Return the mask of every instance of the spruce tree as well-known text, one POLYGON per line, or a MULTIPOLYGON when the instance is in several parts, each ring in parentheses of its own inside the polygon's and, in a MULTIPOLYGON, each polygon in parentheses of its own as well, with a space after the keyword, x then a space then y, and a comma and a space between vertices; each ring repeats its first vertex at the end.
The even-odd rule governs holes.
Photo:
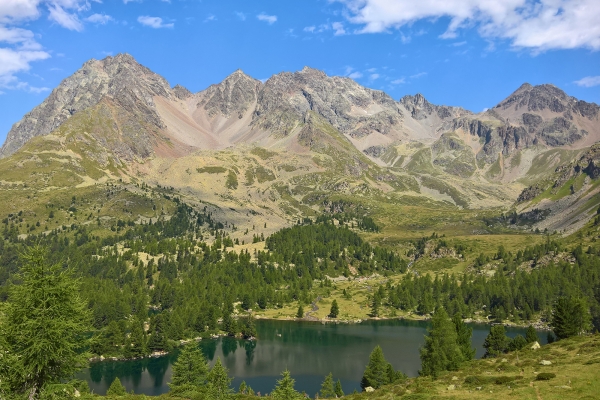
POLYGON ((428 330, 428 334, 425 338, 425 343, 420 352, 422 366, 419 374, 425 376, 431 376, 436 379, 440 372, 447 370, 457 370, 464 357, 458 342, 458 337, 454 323, 451 321, 444 308, 440 307, 435 312, 431 321, 432 325, 428 330))
POLYGON ((463 356, 464 361, 472 360, 475 357, 476 349, 472 347, 472 334, 473 328, 468 327, 462 320, 461 315, 457 313, 454 316, 452 320, 457 334, 457 343, 460 349, 463 356))
POLYGON ((46 249, 37 246, 28 250, 22 257, 23 265, 13 281, 19 283, 9 287, 7 302, 3 304, 0 316, 0 369, 2 385, 17 393, 22 393, 31 399, 37 399, 47 384, 60 384, 71 377, 88 363, 85 350, 89 341, 85 335, 92 330, 89 313, 86 302, 79 297, 79 281, 74 278, 70 269, 63 269, 60 264, 48 265, 46 249))
POLYGON ((344 393, 342 389, 342 385, 340 380, 338 379, 335 385, 335 386, 334 390, 337 397, 340 398, 344 396, 344 393))
POLYGON ((286 369, 282 374, 282 379, 278 380, 275 388, 271 394, 271 398, 278 400, 298 400, 303 399, 302 395, 294 389, 295 380, 291 376, 290 372, 286 369))
POLYGON ((322 398, 335 398, 336 396, 333 379, 332 373, 329 373, 325 378, 321 386, 321 390, 319 392, 319 397, 322 398))
POLYGON ((496 325, 491 327, 490 332, 486 338, 483 346, 486 350, 485 357, 495 357, 499 355, 505 351, 509 342, 509 338, 505 334, 505 330, 503 325, 496 325))
POLYGON ((525 338, 527 342, 528 343, 532 343, 538 341, 537 333, 535 329, 532 325, 529 325, 528 329, 527 329, 525 338))
POLYGON ((339 309, 337 301, 334 299, 331 306, 329 316, 331 318, 337 318, 339 313, 339 309))
POLYGON ((574 336, 580 335, 585 332, 590 328, 590 317, 589 308, 584 298, 564 297, 558 299, 553 309, 553 314, 551 322, 555 336, 558 340, 574 336))
POLYGON ((106 395, 109 396, 123 396, 127 394, 126 388, 123 386, 119 378, 117 377, 116 377, 111 384, 107 391, 106 395))
POLYGON ((208 373, 208 366, 203 354, 199 348, 197 343, 192 343, 184 346, 179 354, 177 359, 172 368, 173 372, 172 378, 169 386, 174 393, 179 393, 191 391, 198 391, 205 387, 208 373))
POLYGON ((302 304, 300 304, 296 314, 296 318, 303 318, 304 316, 304 310, 302 304))
POLYGON ((227 400, 233 398, 233 391, 230 386, 232 379, 229 378, 227 369, 222 364, 220 358, 218 358, 215 364, 208 374, 207 378, 208 386, 207 390, 208 396, 211 400, 227 400))
POLYGON ((369 361, 365 369, 361 382, 361 387, 363 390, 367 387, 372 387, 376 389, 382 386, 390 383, 389 368, 392 366, 386 361, 381 347, 377 345, 369 356, 369 361))

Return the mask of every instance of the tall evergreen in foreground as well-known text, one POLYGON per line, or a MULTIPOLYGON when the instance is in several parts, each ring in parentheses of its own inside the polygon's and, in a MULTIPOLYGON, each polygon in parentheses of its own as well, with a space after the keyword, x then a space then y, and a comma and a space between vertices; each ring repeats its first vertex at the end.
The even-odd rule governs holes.
POLYGON ((173 374, 169 386, 172 392, 176 393, 195 392, 199 391, 205 387, 208 373, 208 365, 197 343, 194 342, 183 347, 176 361, 173 365, 173 374))
POLYGON ((457 343, 460 349, 463 356, 464 361, 472 360, 474 358, 476 353, 476 349, 472 347, 472 334, 473 328, 467 326, 463 321, 460 314, 456 313, 452 319, 457 335, 457 343))
POLYGON ((294 389, 295 380, 291 376, 290 372, 286 369, 282 374, 282 379, 278 380, 276 387, 271 394, 271 398, 278 400, 297 400, 304 399, 302 395, 294 389))
MULTIPOLYGON (((455 325, 449 317, 444 308, 441 307, 436 310, 432 319, 432 325, 428 330, 428 334, 425 338, 425 343, 421 350, 421 361, 422 365, 419 374, 423 376, 431 376, 436 379, 440 372, 447 370, 456 370, 464 359, 463 351, 459 345, 457 331, 455 325)), ((466 335, 465 331, 460 334, 466 335)))
POLYGON ((13 281, 21 283, 10 287, 8 301, 2 305, 0 316, 0 369, 1 389, 25 395, 30 399, 39 399, 47 385, 59 385, 69 379, 79 370, 87 365, 87 356, 85 352, 88 342, 85 335, 92 330, 89 312, 85 301, 79 297, 79 283, 72 275, 70 269, 63 269, 60 264, 50 265, 47 261, 47 253, 44 248, 36 246, 28 250, 22 258, 23 265, 13 281))
MULTIPOLYGON (((401 371, 395 371, 390 363, 386 361, 381 347, 378 344, 369 356, 369 361, 364 372, 361 382, 361 387, 364 391, 368 387, 372 387, 376 389, 380 387, 397 381, 406 377, 401 371)), ((340 391, 341 389, 341 382, 340 384, 340 391)))
POLYGON ((322 384, 319 393, 319 398, 335 398, 336 396, 333 379, 332 373, 329 373, 325 378, 325 379, 322 384))
POLYGON ((591 319, 587 302, 582 298, 568 297, 563 297, 558 299, 553 309, 553 315, 551 323, 555 335, 558 340, 574 336, 580 335, 585 332, 590 328, 590 323, 591 319))
POLYGON ((509 338, 506 336, 504 326, 502 325, 496 325, 491 327, 490 332, 486 338, 483 346, 486 350, 485 357, 495 357, 506 351, 507 347, 509 343, 509 338))

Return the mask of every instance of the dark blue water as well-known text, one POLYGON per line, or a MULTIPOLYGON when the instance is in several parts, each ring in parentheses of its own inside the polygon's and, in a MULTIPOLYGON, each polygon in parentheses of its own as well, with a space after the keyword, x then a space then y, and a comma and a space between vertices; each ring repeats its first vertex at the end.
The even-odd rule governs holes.
MULTIPOLYGON (((410 376, 416 376, 420 367, 419 349, 423 344, 429 322, 399 320, 367 321, 360 324, 326 324, 307 322, 257 320, 256 324, 259 340, 251 342, 227 337, 214 340, 202 340, 199 345, 212 366, 218 356, 228 369, 230 377, 234 377, 232 384, 236 390, 243 380, 257 392, 264 394, 272 391, 283 370, 289 369, 296 382, 296 389, 312 396, 318 391, 325 376, 331 372, 335 380, 341 380, 344 392, 349 393, 356 389, 360 391, 360 381, 370 353, 376 345, 381 345, 386 358, 393 366, 410 376)), ((169 391, 168 383, 172 375, 171 365, 176 360, 177 351, 167 356, 141 360, 95 363, 88 369, 79 374, 78 378, 87 380, 91 389, 97 394, 104 394, 116 376, 129 391, 133 390, 136 394, 159 395, 169 391)), ((473 324, 473 345, 476 349, 478 359, 484 355, 483 343, 489 332, 490 326, 473 324)), ((525 328, 507 328, 507 335, 513 337, 519 334, 525 335, 525 328)), ((538 332, 540 344, 546 343, 546 332, 538 332)))

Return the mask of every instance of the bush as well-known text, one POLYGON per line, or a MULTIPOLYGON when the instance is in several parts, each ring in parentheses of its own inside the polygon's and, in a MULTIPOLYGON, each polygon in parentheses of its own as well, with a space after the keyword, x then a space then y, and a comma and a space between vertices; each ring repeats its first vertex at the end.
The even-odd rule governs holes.
POLYGON ((493 378, 489 377, 479 376, 467 376, 465 379, 464 383, 470 385, 480 385, 485 384, 490 382, 493 378))
POLYGON ((500 385, 506 384, 512 382, 517 378, 513 376, 499 376, 501 377, 496 377, 494 381, 495 384, 500 385))
POLYGON ((545 372, 543 373, 539 373, 536 378, 537 381, 543 381, 552 379, 556 377, 556 374, 552 373, 545 372))

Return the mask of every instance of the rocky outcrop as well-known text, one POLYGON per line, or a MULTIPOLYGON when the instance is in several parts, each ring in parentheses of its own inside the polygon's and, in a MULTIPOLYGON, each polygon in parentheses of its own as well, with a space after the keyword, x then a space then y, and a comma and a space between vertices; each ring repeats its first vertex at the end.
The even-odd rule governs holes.
POLYGON ((211 86, 205 90, 199 93, 197 106, 205 109, 210 117, 220 114, 225 117, 233 116, 239 119, 243 118, 244 114, 252 107, 254 107, 257 99, 258 93, 262 86, 261 82, 247 75, 240 70, 237 70, 222 82, 211 86))
POLYGON ((33 137, 48 134, 60 126, 75 114, 98 104, 103 98, 107 98, 123 110, 139 118, 149 124, 159 129, 164 128, 164 124, 156 112, 153 96, 162 96, 168 98, 172 96, 171 88, 166 80, 138 63, 128 54, 120 54, 114 57, 108 57, 99 61, 93 59, 85 63, 81 69, 60 83, 41 104, 25 115, 23 119, 14 125, 7 135, 7 139, 0 152, 0 157, 5 157, 15 152, 33 137))
POLYGON ((396 102, 390 97, 382 92, 365 88, 348 78, 327 76, 324 72, 306 67, 301 71, 294 73, 285 72, 275 75, 265 82, 264 86, 258 95, 258 103, 255 110, 252 125, 286 135, 302 119, 306 112, 311 111, 318 114, 339 131, 354 137, 362 137, 374 132, 385 134, 400 128, 403 116, 396 102))

